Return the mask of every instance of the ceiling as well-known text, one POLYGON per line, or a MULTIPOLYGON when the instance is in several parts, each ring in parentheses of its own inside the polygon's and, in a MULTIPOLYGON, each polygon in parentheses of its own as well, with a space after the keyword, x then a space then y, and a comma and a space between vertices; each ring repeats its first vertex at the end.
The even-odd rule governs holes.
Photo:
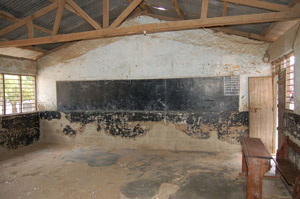
MULTIPOLYGON (((201 15, 202 0, 145 0, 129 15, 141 14, 148 15, 159 18, 169 20, 180 20, 199 19, 201 15)), ((0 0, 0 31, 6 28, 48 6, 58 0, 0 0)), ((223 26, 216 30, 239 35, 251 37, 251 35, 257 36, 256 38, 264 38, 265 41, 274 41, 277 39, 292 26, 298 21, 296 20, 289 21, 261 23, 241 25, 235 25, 223 26)), ((58 35, 88 31, 93 31, 94 29, 79 13, 66 3, 63 10, 61 22, 59 26, 58 35)), ((55 23, 58 9, 55 9, 42 16, 33 20, 33 30, 34 38, 45 37, 49 36, 55 23)), ((74 0, 75 3, 88 15, 95 21, 102 25, 103 19, 103 0, 74 0)), ((275 11, 233 3, 228 3, 225 12, 226 16, 232 16, 249 14, 270 13, 275 11)), ((109 24, 112 24, 118 17, 129 5, 132 0, 109 0, 109 24)), ((24 25, 1 36, 0 41, 22 40, 27 39, 29 35, 27 26, 24 25)), ((221 0, 209 0, 207 14, 207 18, 220 17, 224 16, 224 2, 221 0)), ((35 56, 31 55, 30 59, 35 59, 50 51, 68 42, 55 43, 29 46, 24 50, 39 51, 41 54, 35 56)), ((264 0, 263 2, 270 2, 291 7, 300 5, 298 0, 264 0)), ((12 50, 12 54, 16 54, 16 50, 12 50)), ((248 0, 237 0, 243 2, 248 0)))

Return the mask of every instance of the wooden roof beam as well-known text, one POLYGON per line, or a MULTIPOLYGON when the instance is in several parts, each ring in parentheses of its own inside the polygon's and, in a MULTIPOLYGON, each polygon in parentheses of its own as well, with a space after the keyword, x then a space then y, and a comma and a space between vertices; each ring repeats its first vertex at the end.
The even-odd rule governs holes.
POLYGON ((51 35, 56 35, 58 32, 61 22, 62 18, 65 5, 65 0, 58 0, 58 7, 56 16, 54 26, 53 24, 53 29, 51 35))
POLYGON ((202 0, 201 16, 200 18, 202 19, 207 18, 208 8, 209 0, 202 0))
POLYGON ((32 17, 29 17, 27 23, 28 37, 29 38, 33 38, 34 36, 33 22, 31 18, 32 17))
POLYGON ((132 13, 143 0, 134 0, 117 18, 111 25, 110 28, 114 28, 119 26, 128 16, 132 13))
MULTIPOLYGON (((33 20, 48 13, 49 12, 57 8, 57 2, 55 2, 47 6, 36 12, 30 16, 27 17, 18 21, 11 25, 0 30, 0 36, 2 36, 26 24, 27 24, 29 17, 32 21, 33 20)), ((42 27, 41 29, 43 29, 42 27)))
POLYGON ((247 6, 258 8, 267 9, 265 10, 280 11, 286 11, 290 9, 288 6, 280 4, 268 2, 264 1, 254 0, 220 0, 219 1, 227 2, 231 3, 236 4, 247 6))
MULTIPOLYGON (((2 11, 0 11, 0 18, 1 18, 5 19, 9 21, 16 22, 20 21, 22 19, 17 18, 9 13, 2 11)), ((33 28, 46 33, 49 34, 51 34, 52 31, 48 29, 38 25, 34 24, 33 23, 33 28)))
POLYGON ((66 0, 66 1, 78 14, 90 24, 93 28, 97 30, 101 29, 101 26, 93 19, 82 9, 72 0, 66 0))
POLYGON ((175 8, 179 18, 182 19, 184 19, 184 16, 182 10, 180 8, 177 0, 172 0, 172 2, 175 8))
MULTIPOLYGON (((262 32, 261 35, 265 37, 271 32, 272 32, 274 28, 278 25, 279 22, 275 22, 273 23, 262 32)), ((299 1, 300 3, 300 0, 291 0, 291 1, 288 6, 288 7, 293 8, 299 1)))
POLYGON ((103 0, 103 28, 108 28, 109 26, 109 0, 103 0))
POLYGON ((58 7, 56 15, 55 21, 53 26, 52 35, 56 35, 58 32, 61 22, 62 18, 65 5, 65 1, 63 0, 58 0, 58 7))
MULTIPOLYGON (((65 8, 74 14, 78 16, 80 16, 70 5, 66 4, 65 3, 65 8)), ((54 2, 59 1, 57 0, 49 0, 47 1, 54 2)))
POLYGON ((225 25, 238 25, 247 24, 262 23, 280 21, 293 19, 300 18, 300 9, 298 8, 291 11, 283 12, 277 12, 258 14, 240 15, 236 16, 216 17, 212 18, 198 19, 175 21, 160 23, 155 23, 124 27, 113 28, 84 32, 67 34, 45 37, 31 39, 12 41, 8 41, 0 42, 0 47, 10 47, 34 45, 53 43, 66 42, 80 40, 102 38, 121 36, 129 35, 142 34, 146 31, 147 33, 151 33, 171 31, 181 30, 202 28, 207 27, 217 27, 225 25))
POLYGON ((223 11, 222 16, 226 16, 227 14, 228 2, 226 1, 224 1, 223 7, 223 11))
POLYGON ((212 28, 213 30, 223 32, 229 34, 230 34, 246 37, 252 39, 268 42, 272 42, 271 40, 261 35, 253 33, 250 33, 239 31, 226 28, 212 28))

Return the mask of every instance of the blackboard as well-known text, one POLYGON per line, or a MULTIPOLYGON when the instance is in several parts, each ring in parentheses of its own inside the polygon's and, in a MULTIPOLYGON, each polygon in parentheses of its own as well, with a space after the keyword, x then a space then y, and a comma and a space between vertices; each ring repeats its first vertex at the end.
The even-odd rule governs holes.
POLYGON ((224 77, 201 77, 199 78, 158 79, 144 80, 108 80, 86 81, 57 81, 57 105, 59 111, 91 110, 104 111, 217 111, 238 110, 239 104, 239 95, 228 96, 224 94, 224 77))

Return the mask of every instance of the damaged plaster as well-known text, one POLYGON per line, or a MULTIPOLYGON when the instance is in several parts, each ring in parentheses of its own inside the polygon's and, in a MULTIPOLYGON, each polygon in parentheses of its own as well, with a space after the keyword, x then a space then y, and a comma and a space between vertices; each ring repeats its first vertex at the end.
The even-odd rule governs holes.
POLYGON ((38 113, 31 113, 27 114, 17 115, 4 116, 0 117, 0 147, 3 147, 9 149, 15 149, 21 146, 25 146, 33 143, 39 140, 40 135, 39 126, 39 117, 38 113))
MULTIPOLYGON (((181 150, 191 150, 190 147, 197 147, 201 150, 205 149, 205 145, 200 146, 197 140, 206 144, 210 143, 211 139, 216 139, 219 144, 209 146, 213 151, 220 150, 222 145, 231 146, 232 150, 236 149, 240 147, 240 138, 243 136, 248 136, 248 112, 238 112, 232 111, 211 113, 213 112, 190 113, 174 112, 87 112, 79 111, 66 113, 53 111, 46 114, 41 113, 41 129, 42 134, 41 139, 47 142, 73 142, 82 144, 94 142, 99 139, 100 143, 105 142, 106 145, 115 143, 117 147, 122 147, 126 142, 130 141, 134 146, 143 147, 150 147, 159 149, 172 145, 174 151, 181 147, 181 150), (61 115, 61 118, 54 119, 51 115, 61 115), (122 142, 122 145, 116 144, 116 142, 122 142), (51 119, 47 118, 48 115, 51 119), (119 140, 120 137, 123 141, 119 140)), ((130 148, 128 145, 125 146, 130 148)))
MULTIPOLYGON (((240 76, 240 100, 239 111, 248 111, 248 85, 247 80, 249 76, 267 76, 271 75, 271 66, 262 62, 262 57, 268 48, 268 44, 240 37, 218 33, 204 29, 192 30, 179 31, 142 35, 138 35, 78 42, 65 48, 59 50, 43 57, 38 60, 38 74, 37 78, 38 102, 38 106, 40 110, 57 110, 56 97, 56 81, 105 80, 157 79, 172 78, 199 77, 226 76, 235 75, 240 76)), ((129 23, 145 23, 156 22, 157 20, 150 17, 142 16, 132 19, 129 23)))
POLYGON ((300 115, 296 114, 297 113, 285 112, 283 117, 284 123, 284 134, 287 136, 296 143, 300 146, 300 115))

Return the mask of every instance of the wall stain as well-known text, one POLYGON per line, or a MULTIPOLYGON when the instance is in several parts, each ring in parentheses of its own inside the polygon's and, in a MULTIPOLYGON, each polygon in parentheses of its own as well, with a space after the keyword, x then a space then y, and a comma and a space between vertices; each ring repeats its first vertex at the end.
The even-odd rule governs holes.
POLYGON ((2 116, 0 119, 0 146, 9 149, 15 149, 21 146, 25 146, 33 143, 39 140, 40 135, 39 124, 39 117, 38 113, 33 113, 29 114, 24 114, 9 116, 2 116))
POLYGON ((70 125, 65 125, 67 126, 63 129, 63 133, 66 135, 71 135, 69 136, 76 135, 76 131, 71 128, 70 125))
MULTIPOLYGON (((104 130, 107 135, 117 136, 129 138, 133 138, 147 134, 151 130, 153 125, 158 122, 162 122, 166 125, 169 123, 173 123, 177 129, 183 132, 189 136, 196 139, 206 139, 210 138, 212 132, 218 132, 218 139, 233 144, 239 144, 241 137, 248 136, 249 132, 248 128, 249 124, 249 116, 248 112, 227 111, 219 112, 199 112, 195 113, 181 112, 111 112, 89 111, 74 111, 70 112, 65 112, 65 118, 71 123, 81 123, 81 128, 90 123, 95 123, 97 127, 96 131, 104 130)), ((40 118, 44 120, 48 118, 40 118)), ((58 111, 57 114, 53 113, 54 115, 58 115, 58 111)))
POLYGON ((284 116, 284 132, 285 134, 293 137, 298 140, 300 140, 300 115, 294 113, 286 112, 285 111, 283 118, 284 116))
MULTIPOLYGON (((286 112, 285 111, 283 118, 284 122, 284 126, 283 130, 285 135, 291 137, 295 138, 296 140, 300 140, 300 115, 294 113, 286 112)), ((296 165, 299 170, 300 168, 300 155, 296 152, 290 147, 289 148, 289 159, 296 165)))
POLYGON ((51 121, 53 119, 61 119, 61 113, 57 111, 41 111, 40 113, 40 117, 41 119, 45 119, 49 121, 51 121))

